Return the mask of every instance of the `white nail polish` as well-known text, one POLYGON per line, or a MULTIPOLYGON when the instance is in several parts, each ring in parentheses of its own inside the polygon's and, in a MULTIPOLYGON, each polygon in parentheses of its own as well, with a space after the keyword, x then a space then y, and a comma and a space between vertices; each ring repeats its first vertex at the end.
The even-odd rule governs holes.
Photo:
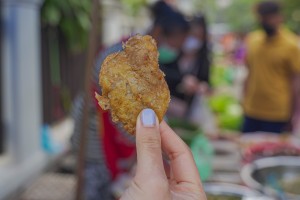
POLYGON ((156 116, 155 112, 151 109, 144 109, 141 114, 141 121, 143 126, 146 127, 154 127, 156 124, 156 116))

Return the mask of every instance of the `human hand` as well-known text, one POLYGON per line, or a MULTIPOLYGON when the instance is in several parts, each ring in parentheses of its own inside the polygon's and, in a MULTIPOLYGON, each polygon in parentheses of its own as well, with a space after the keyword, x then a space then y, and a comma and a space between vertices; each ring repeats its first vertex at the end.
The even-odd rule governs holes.
POLYGON ((201 184, 200 177, 191 152, 188 147, 174 132, 164 121, 160 125, 153 110, 149 109, 144 109, 140 114, 137 120, 136 131, 137 164, 136 174, 130 186, 122 196, 120 200, 203 200, 207 200, 201 184), (162 150, 170 158, 170 169, 164 169, 162 154, 162 150))
POLYGON ((196 76, 192 75, 188 75, 184 76, 181 84, 182 90, 185 93, 189 95, 193 95, 197 93, 200 94, 209 94, 209 86, 206 82, 202 82, 198 80, 196 76))
POLYGON ((201 94, 210 95, 211 89, 210 91, 209 85, 205 82, 200 82, 198 85, 197 93, 201 94))
POLYGON ((198 91, 199 87, 199 82, 198 80, 195 76, 191 75, 185 75, 182 80, 182 81, 181 85, 184 92, 189 95, 193 95, 194 94, 198 91))

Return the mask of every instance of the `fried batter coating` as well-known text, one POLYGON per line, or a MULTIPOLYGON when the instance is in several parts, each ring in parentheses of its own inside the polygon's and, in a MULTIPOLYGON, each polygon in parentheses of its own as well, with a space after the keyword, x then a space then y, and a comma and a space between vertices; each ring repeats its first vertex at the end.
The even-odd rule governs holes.
POLYGON ((107 56, 102 65, 99 77, 99 83, 102 89, 102 95, 96 94, 98 102, 102 109, 107 110, 110 108, 113 122, 122 122, 124 129, 131 134, 135 134, 136 119, 140 112, 145 108, 150 108, 154 110, 158 117, 159 121, 161 121, 167 110, 170 100, 170 92, 167 84, 164 78, 164 73, 159 69, 158 60, 158 53, 156 43, 152 37, 148 35, 145 36, 137 35, 130 38, 123 46, 123 51, 107 56))

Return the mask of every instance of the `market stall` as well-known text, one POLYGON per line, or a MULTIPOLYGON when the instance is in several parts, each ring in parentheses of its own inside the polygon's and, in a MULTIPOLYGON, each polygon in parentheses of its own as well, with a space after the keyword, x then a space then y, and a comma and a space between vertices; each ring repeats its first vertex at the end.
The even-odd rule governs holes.
MULTIPOLYGON (((202 116, 197 116, 192 119, 183 119, 169 118, 168 123, 175 131, 186 143, 191 149, 198 169, 201 177, 208 200, 216 200, 220 199, 239 200, 244 199, 251 200, 288 199, 295 200, 300 198, 299 188, 300 170, 300 139, 288 132, 281 135, 262 132, 243 134, 240 131, 243 120, 243 113, 241 103, 241 89, 240 85, 246 73, 243 68, 238 68, 230 63, 225 61, 224 56, 216 59, 217 61, 212 70, 212 82, 213 92, 199 99, 199 108, 194 108, 201 111, 202 116)), ((134 174, 134 168, 131 173, 121 175, 115 182, 113 186, 113 192, 117 198, 122 194, 129 184, 134 174)))

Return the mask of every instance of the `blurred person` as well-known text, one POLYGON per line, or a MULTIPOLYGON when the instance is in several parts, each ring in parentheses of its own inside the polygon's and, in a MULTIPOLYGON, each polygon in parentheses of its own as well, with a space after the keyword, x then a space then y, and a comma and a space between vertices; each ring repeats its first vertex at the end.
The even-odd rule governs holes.
POLYGON ((197 78, 199 82, 204 82, 208 84, 209 82, 209 75, 211 60, 210 51, 210 47, 208 37, 207 25, 206 20, 204 15, 200 14, 195 16, 191 22, 191 28, 190 33, 185 42, 183 46, 183 55, 180 61, 180 68, 181 72, 185 75, 192 75, 197 78))
POLYGON ((292 119, 293 113, 293 90, 292 85, 293 79, 299 77, 300 69, 300 52, 296 36, 291 32, 282 26, 283 19, 280 5, 274 1, 265 1, 258 4, 256 9, 261 29, 250 34, 247 39, 247 49, 246 62, 249 72, 248 78, 245 83, 244 98, 244 110, 245 114, 242 132, 253 132, 260 131, 278 133, 283 132, 288 122, 292 119))
POLYGON ((222 48, 221 47, 222 53, 222 55, 223 53, 225 57, 225 61, 228 62, 232 57, 232 52, 234 51, 235 43, 235 39, 236 37, 234 33, 227 33, 223 35, 222 35, 220 39, 220 43, 222 48))
POLYGON ((182 46, 184 42, 187 35, 189 29, 189 25, 184 16, 178 13, 173 11, 171 12, 163 6, 163 1, 159 1, 162 2, 157 4, 153 8, 153 12, 155 20, 154 24, 159 25, 153 27, 149 34, 153 36, 156 40, 158 44, 159 58, 159 62, 161 70, 166 74, 166 82, 167 82, 172 96, 180 96, 181 94, 177 92, 177 87, 182 79, 178 66, 178 60, 180 56, 182 46), (164 30, 160 29, 164 26, 164 30), (172 18, 173 22, 169 20, 172 18))
POLYGON ((236 66, 240 66, 244 64, 246 53, 245 38, 246 34, 241 32, 242 33, 237 33, 235 44, 234 46, 235 46, 233 54, 233 61, 236 66))
POLYGON ((189 148, 171 128, 163 121, 160 125, 154 111, 150 109, 144 109, 137 118, 136 129, 137 166, 136 174, 126 192, 122 195, 121 200, 148 200, 152 199, 161 200, 168 200, 172 199, 181 200, 206 200, 206 196, 203 190, 199 174, 194 160, 189 148), (163 160, 162 155, 163 152, 170 157, 170 165, 166 165, 163 160))
POLYGON ((207 91, 209 83, 209 72, 211 61, 210 51, 208 38, 207 25, 206 20, 204 15, 199 14, 194 17, 190 23, 190 29, 189 34, 186 39, 184 43, 180 57, 176 60, 171 63, 165 63, 166 73, 176 71, 181 75, 178 75, 178 81, 173 83, 171 86, 175 92, 170 94, 174 96, 173 98, 173 102, 176 97, 176 106, 180 105, 184 105, 184 109, 178 116, 187 116, 190 112, 192 103, 195 99, 195 95, 202 94, 207 91))
MULTIPOLYGON (((112 181, 117 180, 122 174, 129 171, 135 160, 135 147, 134 138, 125 132, 121 127, 114 125, 108 112, 101 110, 94 96, 95 92, 101 93, 98 83, 101 64, 108 55, 122 50, 122 41, 98 53, 93 74, 93 86, 91 89, 92 100, 89 104, 89 119, 88 136, 86 158, 85 181, 85 195, 87 200, 107 200, 112 199, 111 186, 112 181)), ((163 1, 158 1, 151 9, 154 18, 152 28, 146 33, 153 37, 157 42, 158 50, 160 54, 159 59, 161 63, 172 60, 177 58, 180 49, 184 41, 188 27, 188 23, 184 18, 182 14, 176 11, 163 1)), ((82 117, 83 99, 83 95, 79 95, 75 101, 73 107, 72 115, 75 121, 75 129, 71 139, 72 145, 75 151, 79 149, 79 142, 82 117)), ((173 80, 171 75, 166 72, 168 84, 173 80)))

